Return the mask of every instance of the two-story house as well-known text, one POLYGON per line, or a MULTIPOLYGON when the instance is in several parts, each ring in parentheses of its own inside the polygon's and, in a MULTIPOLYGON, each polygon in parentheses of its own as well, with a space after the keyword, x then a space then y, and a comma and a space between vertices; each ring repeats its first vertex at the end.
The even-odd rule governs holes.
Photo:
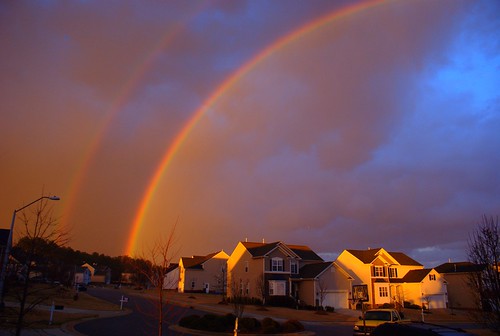
POLYGON ((233 296, 237 294, 244 296, 258 298, 264 301, 275 300, 286 297, 293 297, 297 299, 300 294, 299 282, 291 280, 300 278, 299 269, 308 264, 323 262, 323 259, 308 247, 301 245, 288 245, 282 242, 262 243, 245 241, 238 243, 228 260, 228 296, 233 296))
POLYGON ((223 251, 219 251, 205 256, 200 256, 184 257, 180 258, 179 267, 179 279, 178 292, 194 292, 217 293, 223 293, 225 290, 225 282, 227 270, 227 262, 229 255, 223 251))
POLYGON ((400 292, 391 292, 391 289, 395 290, 398 288, 390 285, 393 280, 402 279, 409 271, 423 269, 423 265, 401 252, 389 252, 382 248, 359 250, 345 250, 338 256, 336 263, 342 268, 348 272, 353 279, 352 285, 365 285, 367 289, 369 301, 367 303, 373 306, 378 306, 396 301, 402 304, 399 300, 402 296, 400 292))
POLYGON ((484 266, 475 264, 470 262, 448 262, 435 267, 435 270, 443 276, 447 283, 448 301, 449 308, 468 309, 478 309, 480 306, 480 301, 479 294, 471 289, 470 283, 474 274, 478 274, 484 270, 484 266))

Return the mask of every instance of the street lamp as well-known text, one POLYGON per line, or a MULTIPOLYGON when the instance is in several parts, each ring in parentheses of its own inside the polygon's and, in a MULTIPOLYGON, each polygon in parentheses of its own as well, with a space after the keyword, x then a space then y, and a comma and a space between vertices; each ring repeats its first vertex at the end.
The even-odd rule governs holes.
POLYGON ((6 275, 8 261, 8 257, 10 253, 12 243, 13 231, 17 212, 18 212, 30 206, 35 203, 41 201, 42 199, 57 200, 61 199, 57 196, 43 196, 25 205, 20 208, 13 211, 13 214, 7 244, 5 250, 2 266, 0 277, 0 309, 3 309, 4 305, 4 287, 6 275))

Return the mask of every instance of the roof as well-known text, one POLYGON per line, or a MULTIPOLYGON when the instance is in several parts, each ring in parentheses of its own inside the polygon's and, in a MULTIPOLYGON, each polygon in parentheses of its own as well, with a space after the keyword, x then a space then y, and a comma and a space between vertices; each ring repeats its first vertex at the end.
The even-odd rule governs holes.
POLYGON ((433 270, 431 269, 419 269, 415 270, 410 270, 403 278, 399 279, 392 279, 391 277, 390 282, 393 283, 397 282, 400 283, 416 283, 420 282, 425 279, 425 277, 433 270))
POLYGON ((332 266, 332 262, 321 262, 319 263, 315 263, 306 265, 300 268, 299 273, 301 278, 308 279, 312 279, 317 277, 318 276, 329 267, 332 266))
POLYGON ((264 256, 273 250, 278 246, 279 242, 268 243, 246 242, 242 242, 243 245, 249 252, 253 257, 260 257, 264 256))
POLYGON ((452 263, 451 262, 447 263, 444 263, 434 268, 439 273, 465 273, 476 272, 480 271, 485 268, 484 267, 484 266, 476 264, 469 262, 456 262, 452 263))
POLYGON ((313 250, 306 246, 302 245, 286 245, 294 252, 303 260, 313 260, 322 261, 324 260, 313 251, 313 250))
MULTIPOLYGON (((353 255, 361 261, 366 264, 370 264, 376 259, 378 254, 382 248, 375 248, 377 249, 359 250, 352 250, 348 249, 347 251, 353 255)), ((421 264, 405 254, 401 252, 391 252, 387 251, 388 254, 393 258, 401 265, 406 265, 423 266, 421 264)))
POLYGON ((241 242, 251 255, 256 258, 265 256, 276 248, 280 245, 282 245, 288 248, 300 258, 303 260, 310 260, 323 261, 323 259, 307 246, 303 245, 289 245, 278 241, 278 242, 267 243, 249 242, 241 242))
POLYGON ((197 269, 202 269, 202 264, 209 260, 214 256, 220 252, 215 252, 205 256, 204 256, 181 257, 184 268, 197 269))

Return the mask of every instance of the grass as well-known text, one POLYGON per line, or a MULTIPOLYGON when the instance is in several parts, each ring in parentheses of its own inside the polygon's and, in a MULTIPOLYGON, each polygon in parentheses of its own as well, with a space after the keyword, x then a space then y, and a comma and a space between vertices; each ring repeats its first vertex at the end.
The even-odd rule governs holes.
MULTIPOLYGON (((46 299, 34 310, 25 315, 24 320, 26 328, 34 329, 41 328, 59 327, 65 323, 92 317, 97 317, 99 314, 90 312, 84 313, 68 313, 66 308, 73 308, 85 310, 99 310, 116 311, 120 310, 119 305, 113 304, 103 300, 98 299, 83 292, 78 293, 78 298, 75 299, 76 290, 62 286, 57 286, 45 284, 34 284, 30 289, 30 293, 36 293, 40 297, 42 296, 46 299), (54 310, 52 324, 49 326, 50 314, 50 307, 53 303, 59 306, 64 306, 64 310, 54 310)), ((19 307, 6 307, 0 316, 0 325, 4 328, 8 329, 14 327, 17 322, 19 311, 19 307)), ((18 288, 13 287, 10 290, 5 297, 5 302, 20 302, 14 295, 18 288)), ((33 295, 26 300, 31 303, 37 296, 33 295)))

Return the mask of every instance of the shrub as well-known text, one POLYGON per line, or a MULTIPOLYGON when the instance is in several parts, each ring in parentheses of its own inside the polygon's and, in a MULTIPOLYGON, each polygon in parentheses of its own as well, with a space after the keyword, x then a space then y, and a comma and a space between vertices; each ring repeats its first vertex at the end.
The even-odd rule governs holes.
POLYGON ((255 318, 243 318, 239 319, 239 330, 240 330, 244 332, 251 332, 259 330, 261 327, 261 323, 255 318))
POLYGON ((190 315, 188 316, 182 317, 179 322, 179 325, 182 327, 197 329, 197 328, 193 327, 199 323, 200 316, 198 315, 190 315))
POLYGON ((274 333, 278 333, 281 331, 281 327, 279 323, 271 318, 267 317, 262 320, 262 329, 263 333, 267 334, 274 333))
POLYGON ((291 297, 287 296, 272 296, 267 300, 268 305, 272 306, 281 307, 291 307, 295 308, 297 304, 295 299, 291 297))
POLYGON ((234 326, 234 318, 231 325, 231 319, 230 314, 224 315, 225 316, 211 314, 207 314, 202 317, 196 315, 192 315, 184 317, 179 321, 179 325, 187 328, 199 330, 221 332, 229 330, 234 326))
POLYGON ((404 308, 413 309, 421 309, 421 306, 418 305, 410 302, 408 301, 404 301, 404 308))
POLYGON ((335 308, 330 306, 326 306, 325 309, 327 312, 334 312, 335 310, 335 308))
POLYGON ((284 322, 282 328, 283 332, 289 333, 293 332, 304 331, 305 329, 303 325, 297 320, 288 320, 284 322))

